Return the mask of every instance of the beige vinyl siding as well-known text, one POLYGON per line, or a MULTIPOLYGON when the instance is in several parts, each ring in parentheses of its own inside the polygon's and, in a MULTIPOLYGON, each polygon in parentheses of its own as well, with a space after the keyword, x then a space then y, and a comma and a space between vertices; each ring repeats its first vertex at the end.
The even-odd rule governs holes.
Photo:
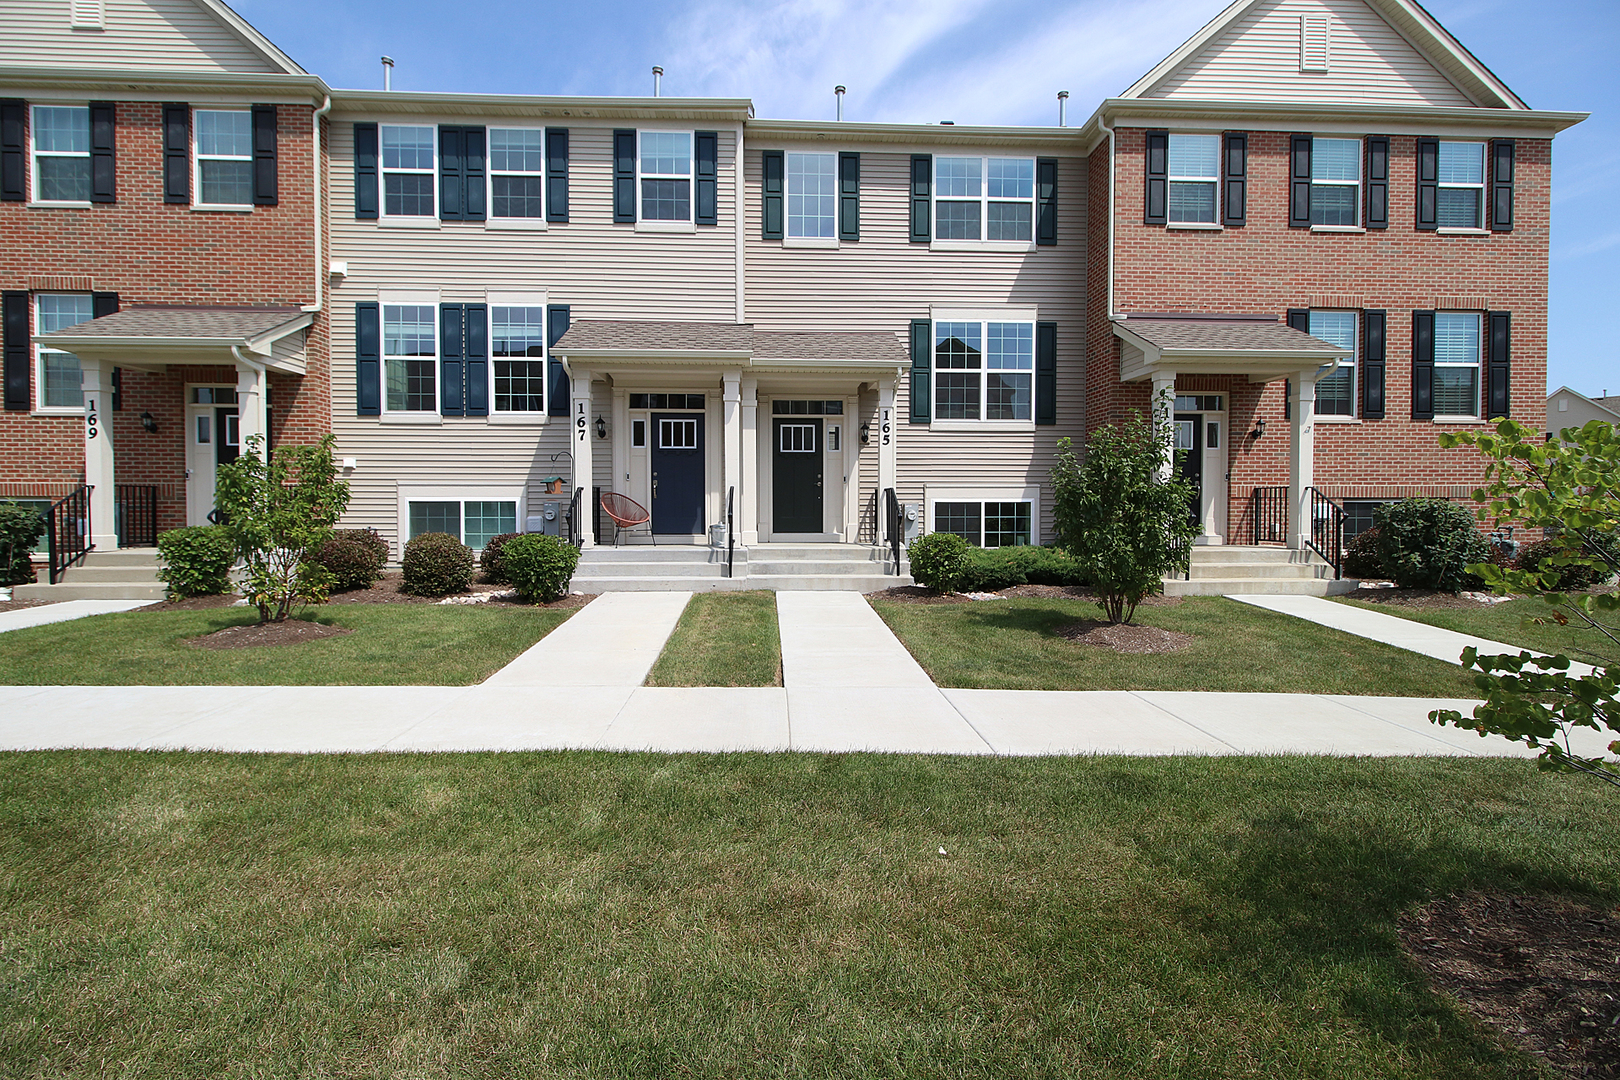
MULTIPOLYGON (((1080 436, 1084 412, 1085 340, 1086 177, 1083 158, 1059 158, 1057 245, 1020 253, 939 251, 909 241, 909 173, 911 152, 930 152, 925 146, 898 152, 861 150, 861 239, 833 250, 794 248, 760 238, 761 145, 749 145, 746 164, 747 226, 746 232, 747 318, 759 329, 893 331, 909 354, 909 321, 929 317, 931 307, 1034 306, 1040 320, 1058 323, 1057 424, 1023 432, 945 432, 909 422, 909 366, 899 379, 896 404, 897 494, 902 502, 925 503, 925 488, 1042 489, 1040 537, 1051 539, 1049 476, 1059 438, 1080 436)), ((873 396, 873 443, 862 448, 860 470, 862 507, 868 504, 877 479, 878 439, 873 396)), ((997 149, 990 156, 1050 156, 1039 151, 997 149)), ((952 147, 944 153, 954 155, 972 152, 952 147)), ((820 144, 818 150, 849 148, 820 144)))
POLYGON ((1257 5, 1173 73, 1147 92, 1144 97, 1382 105, 1469 106, 1475 104, 1400 34, 1362 0, 1277 0, 1257 5), (1302 15, 1330 15, 1330 71, 1300 72, 1300 19, 1302 15))
POLYGON ((105 0, 105 30, 75 30, 70 27, 70 0, 22 0, 0 4, 0 64, 39 65, 74 68, 91 67, 198 72, 281 73, 281 69, 199 5, 187 0, 105 0))

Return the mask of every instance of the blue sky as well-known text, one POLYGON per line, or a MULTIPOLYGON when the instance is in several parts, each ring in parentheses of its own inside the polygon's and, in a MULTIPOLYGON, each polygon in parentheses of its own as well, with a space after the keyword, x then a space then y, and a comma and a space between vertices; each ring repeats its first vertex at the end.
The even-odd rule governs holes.
MULTIPOLYGON (((380 88, 380 55, 393 56, 398 90, 619 95, 650 93, 652 64, 663 65, 665 95, 751 97, 758 115, 781 118, 832 118, 834 84, 847 85, 846 119, 892 122, 1055 124, 1057 89, 1070 89, 1070 123, 1082 123, 1102 98, 1118 93, 1225 7, 1223 0, 1079 0, 1063 5, 1012 0, 647 0, 567 4, 485 0, 454 11, 418 0, 237 0, 232 6, 304 66, 337 87, 380 88)), ((1620 279, 1620 100, 1620 68, 1611 55, 1620 37, 1620 5, 1610 0, 1427 0, 1427 8, 1533 108, 1590 111, 1593 116, 1555 141, 1548 382, 1591 394, 1620 391, 1620 351, 1609 321, 1620 279)))

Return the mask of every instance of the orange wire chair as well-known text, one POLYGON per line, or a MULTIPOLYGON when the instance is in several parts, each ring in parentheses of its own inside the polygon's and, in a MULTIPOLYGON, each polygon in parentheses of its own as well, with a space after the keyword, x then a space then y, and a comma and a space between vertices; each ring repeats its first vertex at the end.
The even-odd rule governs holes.
POLYGON ((609 491, 600 495, 600 506, 616 525, 615 546, 618 545, 620 531, 650 522, 650 512, 639 504, 624 494, 609 491))

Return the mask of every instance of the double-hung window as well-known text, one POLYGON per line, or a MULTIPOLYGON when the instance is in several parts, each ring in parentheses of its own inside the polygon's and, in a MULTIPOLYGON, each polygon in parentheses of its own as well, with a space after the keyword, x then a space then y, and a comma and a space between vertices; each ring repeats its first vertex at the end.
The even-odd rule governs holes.
POLYGON ((939 501, 934 503, 934 531, 956 534, 974 545, 987 548, 1032 544, 1032 503, 1028 501, 975 501, 939 501))
POLYGON ((1437 312, 1434 317, 1433 409, 1436 417, 1472 418, 1480 415, 1481 360, 1482 335, 1480 314, 1476 312, 1437 312))
POLYGON ((1315 391, 1316 413, 1323 415, 1353 417, 1355 413, 1355 358, 1357 347, 1357 333, 1358 313, 1353 311, 1324 311, 1312 310, 1309 314, 1308 332, 1311 336, 1352 351, 1352 356, 1343 359, 1335 372, 1317 382, 1315 391))
POLYGON ((1033 322, 935 321, 934 330, 935 419, 948 420, 1033 421, 1034 326, 1033 322))
POLYGON ((384 412, 433 413, 437 407, 438 364, 436 304, 382 304, 384 398, 384 412))
POLYGON ((1311 224, 1325 226, 1358 226, 1359 218, 1362 145, 1360 140, 1316 137, 1311 142, 1311 176, 1310 199, 1311 224))
POLYGON ((493 218, 545 220, 545 134, 543 129, 518 129, 490 128, 488 134, 489 143, 490 207, 493 218))
POLYGON ((1220 151, 1220 136, 1212 135, 1171 133, 1168 137, 1168 222, 1175 223, 1216 224, 1217 216, 1220 151))
POLYGON ((1439 228, 1482 228, 1483 224, 1485 143, 1441 141, 1438 147, 1438 179, 1436 195, 1437 224, 1439 228))
POLYGON ((90 109, 86 106, 42 106, 33 107, 34 197, 39 202, 70 203, 88 202, 91 197, 90 109))
POLYGON ((195 157, 197 205, 207 207, 251 207, 254 201, 253 180, 253 140, 252 113, 247 110, 198 110, 194 112, 195 157))
POLYGON ((798 238, 832 238, 836 236, 837 170, 836 154, 788 152, 786 156, 787 236, 798 238))
MULTIPOLYGON (((38 348, 38 408, 42 411, 81 412, 84 406, 81 365, 77 355, 40 344, 38 348)), ((35 295, 37 333, 46 334, 90 320, 93 316, 92 296, 85 294, 42 294, 35 295)))
POLYGON ((383 188, 383 217, 434 219, 436 213, 435 128, 431 126, 384 125, 379 128, 383 188))
POLYGON ((691 221, 692 167, 692 132, 643 131, 639 133, 640 146, 638 160, 642 221, 691 221))
POLYGON ((1019 158, 939 157, 934 158, 935 210, 935 237, 941 240, 973 240, 1030 242, 1033 237, 1035 189, 1035 159, 1019 158))
POLYGON ((495 412, 546 414, 545 400, 547 367, 545 352, 544 306, 509 306, 492 304, 490 310, 495 412))

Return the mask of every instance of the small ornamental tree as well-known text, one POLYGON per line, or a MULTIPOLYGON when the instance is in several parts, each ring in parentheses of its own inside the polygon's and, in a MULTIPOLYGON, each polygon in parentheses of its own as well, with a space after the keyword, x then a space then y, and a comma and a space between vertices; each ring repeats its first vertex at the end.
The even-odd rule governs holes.
POLYGON ((349 485, 338 479, 332 452, 332 435, 313 446, 278 447, 267 464, 261 457, 262 436, 248 436, 244 450, 234 462, 219 467, 216 485, 216 505, 245 568, 244 592, 249 603, 258 608, 262 622, 285 621, 295 603, 324 603, 333 579, 331 574, 315 560, 321 548, 332 538, 335 524, 349 502, 349 485))
POLYGON ((1084 460, 1078 460, 1068 438, 1060 440, 1052 473, 1057 544, 1073 557, 1081 574, 1091 583, 1110 623, 1129 622, 1142 598, 1161 592, 1165 575, 1186 571, 1192 540, 1201 531, 1189 510, 1195 494, 1194 485, 1178 474, 1160 478, 1165 463, 1173 461, 1173 428, 1167 423, 1154 427, 1137 413, 1131 421, 1099 428, 1089 436, 1084 460))
MULTIPOLYGON (((1579 569, 1585 579, 1612 582, 1620 567, 1620 434, 1609 424, 1593 420, 1580 429, 1564 429, 1559 439, 1545 442, 1538 431, 1504 417, 1492 430, 1441 434, 1442 447, 1474 446, 1486 457, 1485 485, 1473 493, 1483 519, 1547 530, 1558 549, 1515 569, 1484 562, 1467 567, 1497 593, 1538 595, 1548 606, 1547 614, 1530 621, 1577 627, 1613 648, 1620 645, 1620 596, 1613 585, 1577 596, 1561 591, 1560 579, 1579 569)), ((1480 655, 1471 646, 1461 655, 1464 666, 1476 669, 1475 683, 1487 698, 1468 718, 1454 710, 1432 710, 1430 721, 1502 736, 1542 751, 1537 764, 1546 769, 1580 771, 1620 787, 1620 739, 1608 743, 1609 756, 1582 756, 1570 744, 1570 731, 1582 727, 1620 736, 1620 705, 1615 668, 1599 665, 1589 674, 1572 674, 1568 655, 1480 655)))

